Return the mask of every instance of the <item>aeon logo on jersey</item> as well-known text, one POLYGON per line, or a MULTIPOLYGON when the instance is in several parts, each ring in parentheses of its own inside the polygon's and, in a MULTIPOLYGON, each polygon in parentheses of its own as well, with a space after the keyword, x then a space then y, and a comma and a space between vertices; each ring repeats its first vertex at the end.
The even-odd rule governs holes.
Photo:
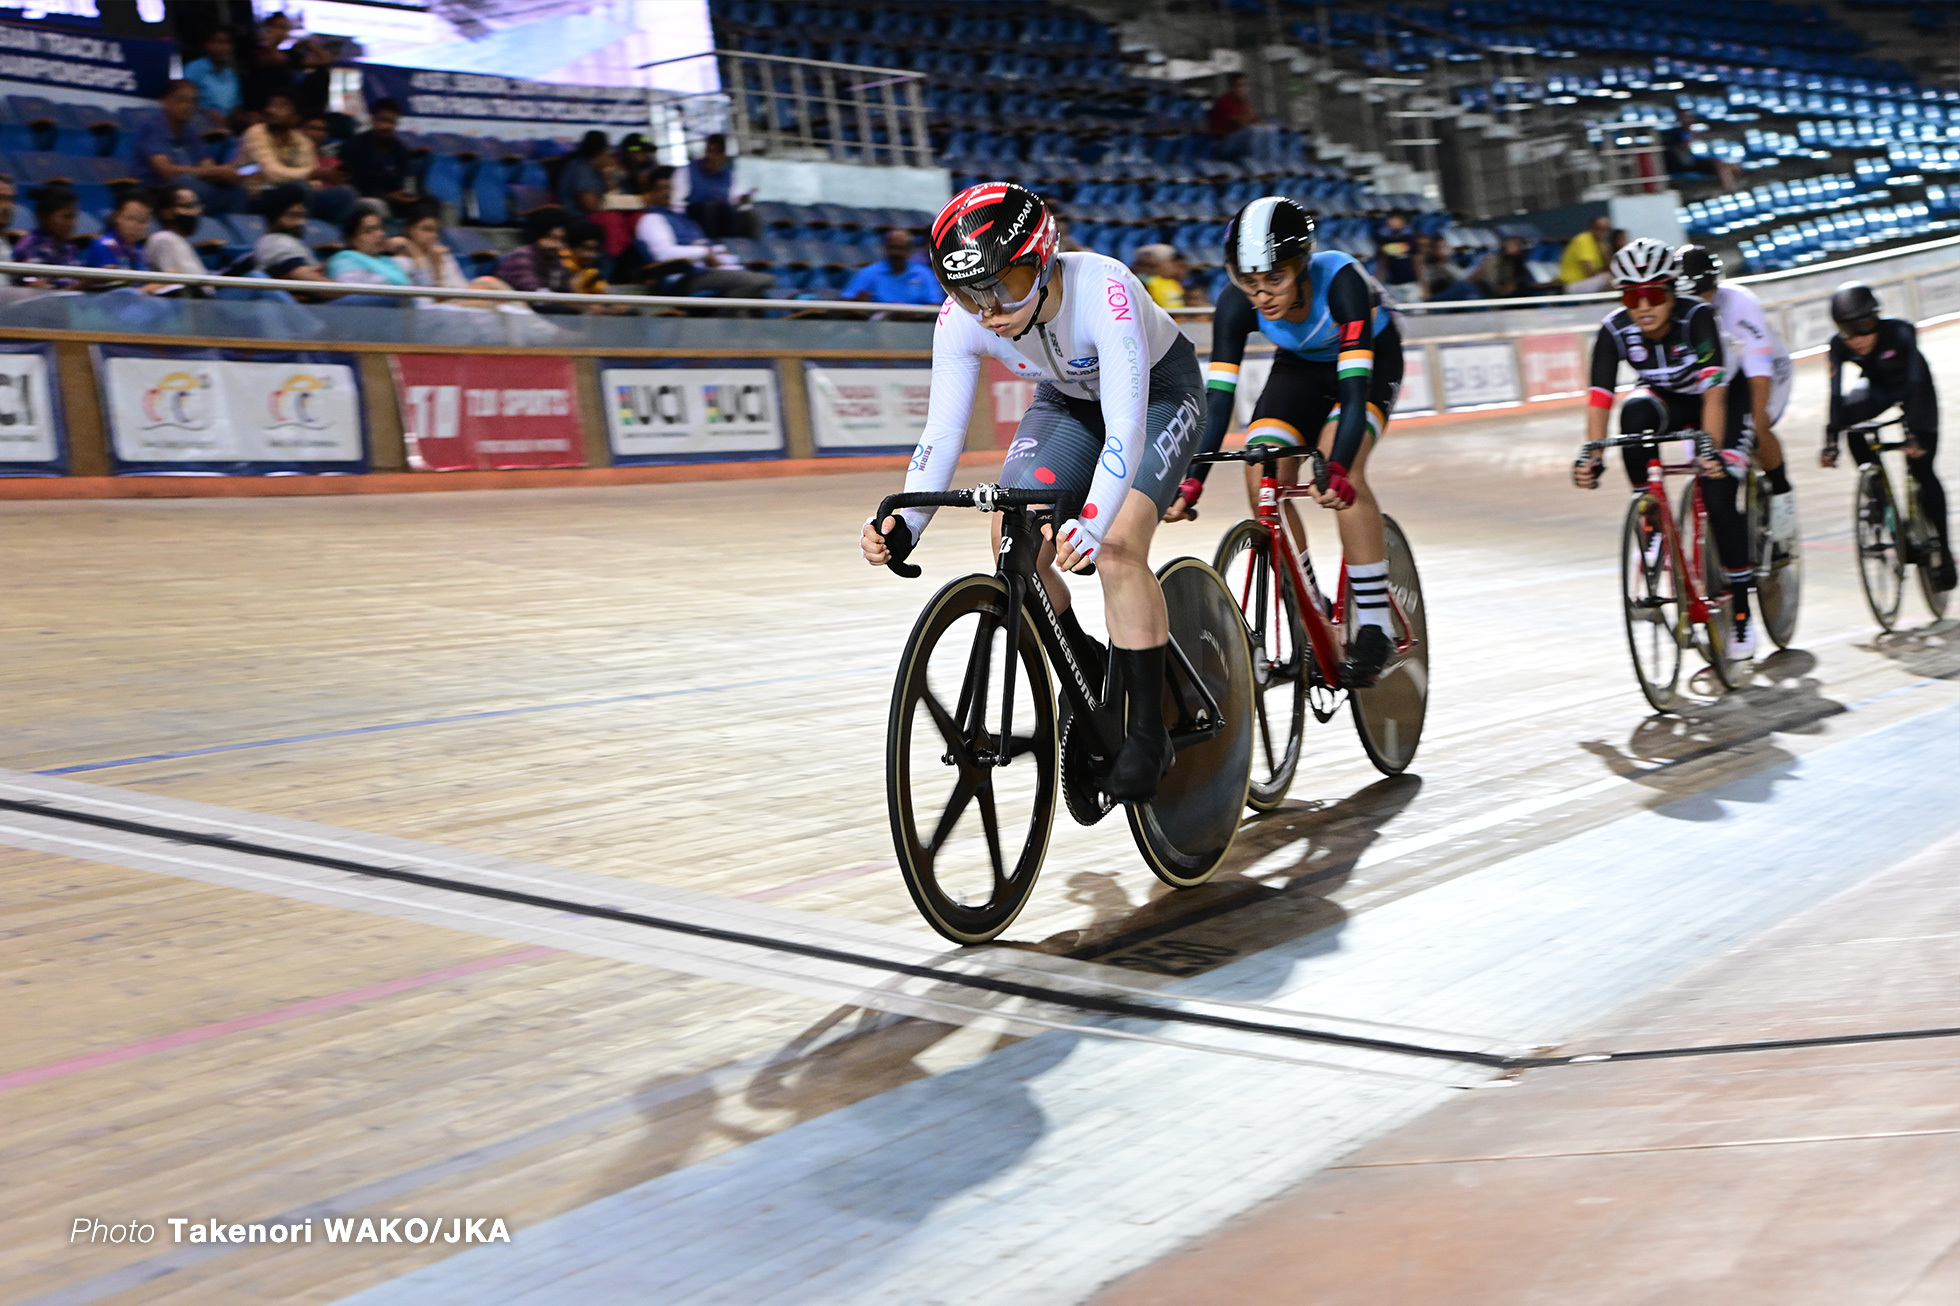
POLYGON ((1106 301, 1113 311, 1113 319, 1118 320, 1131 320, 1130 300, 1123 282, 1113 279, 1107 282, 1106 301))
POLYGON ((947 272, 956 275, 972 269, 982 261, 983 255, 978 249, 964 248, 949 253, 941 260, 941 265, 947 272))
POLYGON ((313 374, 295 373, 268 394, 269 429, 298 428, 313 430, 323 429, 331 424, 330 419, 321 413, 322 395, 333 388, 330 380, 313 374))
POLYGON ((210 426, 213 415, 213 378, 207 373, 178 370, 167 373, 145 392, 141 404, 148 427, 173 427, 186 430, 203 430, 210 426))

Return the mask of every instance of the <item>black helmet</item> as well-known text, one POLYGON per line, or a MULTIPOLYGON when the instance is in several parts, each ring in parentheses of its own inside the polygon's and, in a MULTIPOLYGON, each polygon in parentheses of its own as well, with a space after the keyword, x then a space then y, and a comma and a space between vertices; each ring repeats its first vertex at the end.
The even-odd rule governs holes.
POLYGON ((1877 319, 1881 314, 1881 306, 1877 297, 1869 287, 1860 282, 1853 281, 1842 284, 1833 294, 1830 304, 1831 315, 1834 322, 1841 325, 1877 319))
POLYGON ((1688 282, 1692 293, 1706 299, 1715 289, 1723 270, 1721 259, 1710 250, 1695 244, 1686 244, 1676 251, 1676 264, 1681 278, 1688 282))
POLYGON ((1227 267, 1235 280, 1245 275, 1269 271, 1284 263, 1308 258, 1314 253, 1315 225, 1312 216, 1296 202, 1284 197, 1269 196, 1251 201, 1228 224, 1223 241, 1227 267))
POLYGON ((970 311, 996 306, 1018 308, 1023 299, 1046 281, 1053 264, 1058 238, 1054 220, 1040 197, 1013 183, 990 182, 972 186, 954 196, 941 211, 931 228, 930 257, 935 275, 950 294, 970 311), (1010 297, 1001 283, 1005 275, 1017 265, 1035 269, 1021 295, 1010 297))

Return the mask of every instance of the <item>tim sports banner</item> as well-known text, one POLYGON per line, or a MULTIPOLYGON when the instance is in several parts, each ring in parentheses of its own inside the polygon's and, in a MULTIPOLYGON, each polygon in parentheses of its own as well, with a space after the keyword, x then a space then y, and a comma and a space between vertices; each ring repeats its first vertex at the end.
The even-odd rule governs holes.
POLYGON ((906 366, 805 363, 814 443, 819 454, 911 453, 916 446, 927 416, 931 372, 929 365, 906 366))
POLYGON ((65 431, 57 388, 50 383, 54 373, 54 353, 52 345, 0 343, 0 476, 59 476, 67 470, 65 431))
POLYGON ((767 459, 784 456, 786 438, 773 366, 715 366, 705 360, 603 360, 599 365, 599 391, 615 465, 767 459))
POLYGON ((351 354, 214 350, 161 350, 98 344, 93 347, 117 474, 227 474, 234 475, 359 473, 368 469, 368 443, 357 368, 351 354))
POLYGON ((574 365, 568 358, 404 354, 391 357, 410 466, 416 469, 443 471, 584 466, 584 428, 579 415, 574 365))

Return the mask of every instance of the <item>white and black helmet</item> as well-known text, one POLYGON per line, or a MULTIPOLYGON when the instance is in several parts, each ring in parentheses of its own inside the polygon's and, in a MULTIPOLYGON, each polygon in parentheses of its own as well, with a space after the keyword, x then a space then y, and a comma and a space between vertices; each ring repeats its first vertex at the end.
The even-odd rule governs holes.
POLYGON ((1228 224, 1223 242, 1228 269, 1234 278, 1269 271, 1285 263, 1308 258, 1315 252, 1315 225, 1312 216, 1296 202, 1284 197, 1268 196, 1254 200, 1241 209, 1228 224))
POLYGON ((1674 281, 1678 276, 1678 264, 1673 249, 1664 242, 1650 237, 1641 237, 1633 240, 1612 256, 1610 270, 1614 283, 1621 286, 1674 281))

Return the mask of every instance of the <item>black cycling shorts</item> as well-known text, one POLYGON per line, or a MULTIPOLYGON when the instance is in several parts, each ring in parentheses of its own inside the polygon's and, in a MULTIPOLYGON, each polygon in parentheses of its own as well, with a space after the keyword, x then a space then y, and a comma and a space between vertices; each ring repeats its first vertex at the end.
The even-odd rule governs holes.
MULTIPOLYGON (((1002 465, 1002 485, 1012 488, 1057 489, 1056 521, 1063 522, 1079 515, 1104 448, 1106 431, 1100 402, 1066 397, 1047 381, 1039 384, 1002 465)), ((1204 383, 1193 344, 1181 335, 1151 370, 1146 414, 1145 451, 1131 487, 1152 498, 1161 513, 1174 501, 1202 433, 1204 383)))
MULTIPOLYGON (((1248 440, 1305 444, 1317 443, 1319 433, 1339 407, 1337 363, 1308 360, 1288 350, 1279 351, 1255 409, 1248 440), (1269 424, 1264 431, 1258 429, 1262 421, 1269 424)), ((1380 410, 1383 426, 1392 413, 1403 377, 1403 360, 1399 332, 1392 321, 1373 341, 1373 366, 1368 397, 1369 405, 1380 410)), ((1379 437, 1380 431, 1371 421, 1369 428, 1371 442, 1379 437)))

